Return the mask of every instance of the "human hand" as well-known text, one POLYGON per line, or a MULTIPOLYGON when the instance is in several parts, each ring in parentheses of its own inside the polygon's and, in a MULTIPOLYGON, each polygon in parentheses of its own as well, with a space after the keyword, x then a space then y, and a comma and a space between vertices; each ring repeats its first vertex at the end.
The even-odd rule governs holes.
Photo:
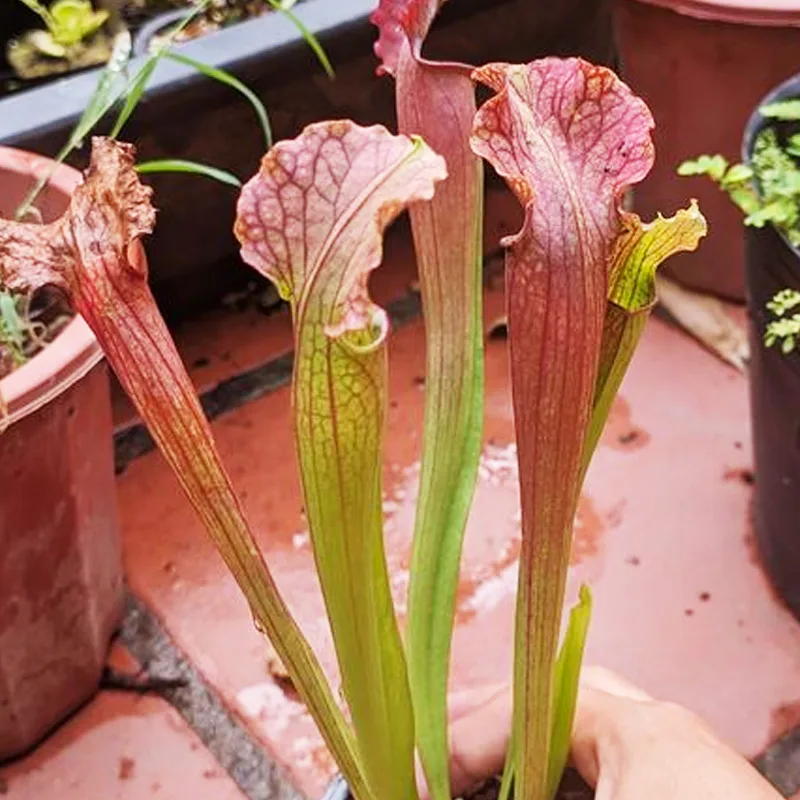
MULTIPOLYGON (((596 788, 596 800, 758 800, 780 800, 780 795, 748 762, 722 742, 700 718, 675 704, 657 701, 608 670, 591 668, 583 672, 572 741, 571 762, 587 783, 596 788)), ((511 692, 505 687, 490 687, 458 694, 451 702, 451 765, 453 789, 456 795, 501 771, 508 743, 511 714, 511 692)))

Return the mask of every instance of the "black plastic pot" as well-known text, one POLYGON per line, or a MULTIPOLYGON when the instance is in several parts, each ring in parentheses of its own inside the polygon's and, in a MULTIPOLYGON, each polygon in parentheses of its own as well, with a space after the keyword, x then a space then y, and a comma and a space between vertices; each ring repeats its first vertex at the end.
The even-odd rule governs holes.
MULTIPOLYGON (((568 768, 565 773, 555 800, 593 800, 595 793, 573 768, 568 768)), ((347 783, 341 775, 336 775, 323 795, 322 800, 354 800, 347 783)), ((466 800, 497 800, 499 789, 499 783, 498 779, 492 779, 470 794, 466 795, 466 800)))
MULTIPOLYGON (((755 469, 755 485, 753 505, 754 532, 762 558, 774 586, 795 615, 800 619, 800 515, 797 510, 800 487, 800 353, 783 354, 779 346, 767 348, 762 341, 768 318, 766 305, 778 291, 788 288, 800 290, 800 251, 771 225, 762 229, 746 228, 746 272, 751 350, 750 373, 751 406, 755 469)), ((756 110, 747 124, 743 145, 744 159, 749 157, 757 134, 768 124, 774 126, 774 121, 765 121, 756 110)), ((759 104, 800 96, 800 74, 782 84, 759 104)), ((793 123, 795 131, 800 125, 793 123)))
POLYGON ((144 56, 148 55, 151 42, 155 36, 165 33, 171 28, 178 24, 186 16, 186 9, 177 9, 172 11, 161 14, 142 25, 133 40, 133 54, 136 56, 144 56))
MULTIPOLYGON (((186 55, 236 74, 258 94, 269 111, 276 139, 294 136, 308 123, 327 118, 351 118, 361 123, 394 125, 393 81, 375 76, 376 60, 372 51, 377 32, 368 19, 378 0, 306 0, 295 7, 295 13, 324 46, 336 69, 336 80, 328 79, 295 26, 281 14, 269 13, 180 46, 186 55)), ((232 231, 236 190, 192 175, 148 175, 155 190, 160 222, 147 243, 153 289, 163 310, 174 318, 214 301, 222 292, 252 279, 254 273, 241 265, 232 231)), ((529 0, 453 0, 447 3, 426 45, 426 55, 451 58, 477 64, 495 60, 522 62, 545 55, 580 55, 600 63, 613 64, 614 53, 608 0, 563 0, 559 3, 533 3, 529 0)), ((123 134, 138 145, 140 159, 179 158, 199 161, 229 170, 244 180, 256 171, 265 146, 250 105, 235 92, 175 62, 163 61, 155 72, 149 90, 123 134)), ((88 101, 97 80, 97 72, 65 79, 0 100, 0 143, 48 154, 57 152, 88 101)))

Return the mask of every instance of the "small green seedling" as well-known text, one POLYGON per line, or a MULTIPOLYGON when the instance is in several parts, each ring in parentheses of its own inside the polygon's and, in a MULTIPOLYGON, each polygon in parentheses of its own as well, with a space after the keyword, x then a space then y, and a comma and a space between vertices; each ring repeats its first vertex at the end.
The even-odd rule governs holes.
POLYGON ((800 309, 792 314, 788 313, 800 306, 800 290, 786 289, 779 292, 767 305, 767 309, 777 317, 767 324, 764 338, 765 344, 769 347, 779 343, 783 354, 789 354, 795 350, 800 333, 800 309))
POLYGON ((4 351, 9 354, 14 365, 18 366, 25 362, 26 358, 24 351, 25 329, 25 323, 21 311, 19 298, 0 287, 0 352, 4 351))
POLYGON ((90 38, 99 31, 109 18, 109 12, 105 10, 95 10, 90 0, 56 0, 49 8, 36 0, 21 0, 25 5, 41 17, 48 30, 34 31, 29 38, 32 44, 44 55, 56 58, 66 58, 70 49, 90 38))
MULTIPOLYGON (((774 128, 765 128, 756 136, 749 164, 731 164, 721 155, 701 155, 697 159, 684 162, 677 168, 680 176, 706 176, 727 193, 731 200, 745 215, 744 224, 756 228, 762 228, 770 224, 780 231, 795 248, 800 246, 800 131, 781 136, 774 128)), ((780 291, 766 306, 777 318, 767 323, 763 340, 768 348, 779 343, 784 354, 794 352, 800 332, 800 312, 787 317, 789 311, 800 304, 800 292, 792 289, 780 291)), ((785 123, 800 122, 800 98, 768 104, 760 108, 759 113, 763 118, 785 123)))

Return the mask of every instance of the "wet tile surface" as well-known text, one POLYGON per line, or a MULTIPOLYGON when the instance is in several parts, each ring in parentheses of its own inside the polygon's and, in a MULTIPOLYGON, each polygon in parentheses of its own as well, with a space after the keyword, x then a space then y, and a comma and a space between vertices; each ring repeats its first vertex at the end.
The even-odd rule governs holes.
MULTIPOLYGON (((596 612, 588 647, 588 659, 617 669, 655 694, 684 703, 707 717, 721 734, 749 756, 755 754, 797 720, 800 703, 800 628, 775 600, 759 568, 749 532, 750 462, 746 380, 715 360, 681 333, 656 320, 650 323, 592 467, 577 519, 570 592, 584 579, 593 586, 596 612)), ((118 480, 127 565, 132 590, 151 606, 184 651, 311 798, 318 795, 334 768, 305 711, 270 678, 267 646, 254 629, 247 608, 158 454, 152 453, 133 462, 118 480)), ((487 347, 486 436, 479 483, 465 547, 454 650, 454 687, 505 680, 510 671, 512 611, 519 539, 518 492, 504 341, 491 341, 487 347)), ((285 388, 217 419, 213 430, 278 583, 329 673, 335 675, 333 655, 311 559, 294 465, 289 420, 289 393, 285 388)), ((420 444, 424 379, 423 331, 419 321, 394 332, 391 339, 391 401, 385 470, 385 502, 387 547, 398 608, 402 617, 420 444)), ((500 314, 503 299, 498 291, 487 292, 487 322, 500 314)))
POLYGON ((129 693, 104 691, 55 732, 28 757, 0 767, 0 795, 15 800, 140 800, 147 798, 159 800, 244 800, 244 796, 174 709, 161 699, 129 693))

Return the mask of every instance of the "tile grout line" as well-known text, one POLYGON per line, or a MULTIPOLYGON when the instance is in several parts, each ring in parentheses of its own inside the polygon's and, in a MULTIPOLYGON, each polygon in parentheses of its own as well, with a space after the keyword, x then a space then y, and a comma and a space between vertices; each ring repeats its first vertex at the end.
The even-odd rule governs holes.
MULTIPOLYGON (((291 381, 294 356, 291 350, 259 366, 228 378, 200 395, 201 404, 208 419, 212 421, 224 414, 234 410, 281 388, 291 381)), ((140 422, 136 422, 114 434, 114 457, 116 474, 121 474, 132 461, 155 449, 155 445, 145 425, 140 422)), ((391 324, 397 329, 421 316, 421 303, 418 293, 410 292, 387 305, 391 324)))
MULTIPOLYGON (((128 593, 125 618, 120 633, 120 640, 154 678, 182 678, 187 685, 160 688, 158 693, 177 710, 249 800, 302 800, 302 796, 281 773, 280 767, 267 756, 264 748, 225 705, 199 672, 177 648, 151 610, 139 599, 128 593)), ((201 395, 201 403, 208 418, 213 420, 283 387, 290 383, 293 365, 293 352, 289 351, 261 365, 228 378, 201 395)), ((752 763, 784 796, 790 797, 800 789, 800 725, 766 749, 752 763)), ((123 472, 130 462, 154 449, 154 444, 145 426, 140 422, 116 432, 114 440, 117 473, 123 472)), ((393 327, 400 328, 422 314, 419 293, 412 291, 389 304, 387 308, 393 327)), ((673 326, 675 321, 660 308, 655 315, 673 326)))
POLYGON ((175 708, 249 800, 304 800, 304 796, 296 790, 282 770, 267 754, 264 746, 255 739, 224 703, 198 670, 176 646, 154 614, 145 603, 128 591, 125 603, 125 612, 118 639, 148 673, 149 678, 171 682, 177 679, 182 683, 178 686, 161 685, 156 693, 175 708))
MULTIPOLYGON (((281 768, 267 756, 265 749, 225 705, 199 672, 179 650, 146 604, 128 591, 124 618, 119 635, 120 641, 147 672, 150 679, 168 681, 181 680, 181 686, 162 685, 156 693, 173 706, 249 800, 306 800, 282 773, 281 768)), ((768 747, 763 753, 752 761, 753 765, 784 797, 791 798, 800 790, 800 725, 768 747)))
POLYGON ((755 767, 784 797, 791 798, 800 790, 800 725, 769 746, 765 751, 752 762, 755 767))
MULTIPOLYGON (((291 380, 294 351, 289 351, 258 366, 227 378, 200 395, 201 406, 210 421, 260 398, 287 385, 291 380)), ((116 474, 122 474, 131 462, 155 449, 155 445, 145 425, 141 422, 135 422, 114 433, 114 457, 116 474)), ((420 297, 417 291, 411 291, 387 305, 392 326, 399 328, 421 316, 422 312, 420 297)), ((672 327, 685 332, 670 313, 657 304, 652 315, 672 327)), ((488 271, 489 265, 498 258, 494 251, 484 256, 484 269, 488 271)))

